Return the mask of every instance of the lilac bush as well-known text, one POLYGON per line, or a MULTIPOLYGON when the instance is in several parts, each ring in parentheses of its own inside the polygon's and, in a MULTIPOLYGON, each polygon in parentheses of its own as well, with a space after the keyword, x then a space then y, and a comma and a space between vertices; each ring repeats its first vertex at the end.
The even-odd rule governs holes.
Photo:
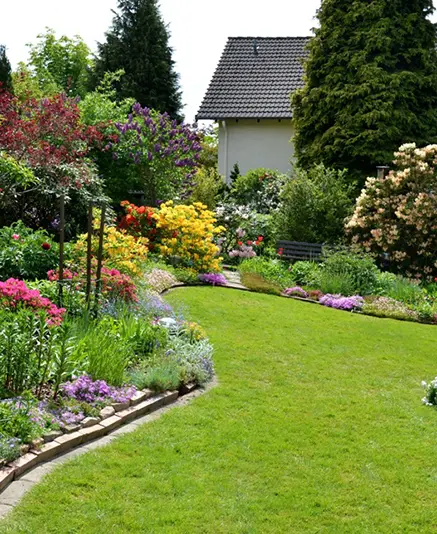
POLYGON ((356 311, 361 310, 364 304, 364 299, 360 296, 355 296, 345 297, 341 295, 335 295, 327 294, 320 298, 319 302, 325 306, 341 310, 350 311, 356 311))
POLYGON ((83 375, 74 381, 65 383, 62 387, 62 392, 64 397, 74 399, 80 402, 85 402, 91 405, 113 403, 125 403, 130 401, 136 393, 136 389, 134 386, 130 387, 118 388, 110 386, 103 380, 93 381, 91 376, 83 375))
POLYGON ((228 282, 227 281, 226 277, 222 274, 218 273, 208 273, 204 274, 200 274, 198 278, 202 282, 213 285, 214 286, 226 286, 228 282))
POLYGON ((109 143, 106 148, 113 151, 114 159, 122 158, 130 160, 142 168, 145 190, 155 198, 148 199, 155 204, 159 199, 166 200, 189 193, 193 185, 193 178, 197 170, 201 149, 200 137, 195 129, 185 124, 179 124, 166 113, 162 114, 136 103, 125 124, 118 123, 115 125, 119 133, 118 143, 109 143))
POLYGON ((295 296, 303 298, 308 298, 308 293, 302 288, 298 286, 295 287, 284 289, 284 295, 289 296, 295 296))

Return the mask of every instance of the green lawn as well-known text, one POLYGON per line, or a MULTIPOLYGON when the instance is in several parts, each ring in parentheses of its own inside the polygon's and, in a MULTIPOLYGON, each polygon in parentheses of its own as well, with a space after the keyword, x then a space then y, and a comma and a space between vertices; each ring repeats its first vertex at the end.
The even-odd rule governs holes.
POLYGON ((132 434, 121 437, 107 447, 75 459, 52 473, 24 499, 10 518, 0 526, 0 532, 29 533, 195 533, 210 534, 257 533, 424 533, 437 531, 437 411, 420 405, 423 392, 419 382, 437 375, 437 327, 359 316, 282 298, 213 288, 190 288, 172 293, 168 298, 173 304, 184 303, 193 319, 202 323, 216 347, 216 366, 220 385, 184 408, 176 409, 132 434))

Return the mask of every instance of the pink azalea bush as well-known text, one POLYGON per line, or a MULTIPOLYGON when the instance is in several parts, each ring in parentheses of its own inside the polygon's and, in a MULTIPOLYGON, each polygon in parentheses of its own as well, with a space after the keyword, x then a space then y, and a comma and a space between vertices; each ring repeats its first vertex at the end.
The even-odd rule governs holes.
POLYGON ((47 298, 41 296, 40 291, 29 289, 24 281, 11 278, 4 282, 0 282, 0 306, 14 310, 22 307, 30 309, 35 312, 44 311, 48 317, 48 324, 56 326, 62 323, 63 317, 66 311, 65 308, 59 308, 47 298))
POLYGON ((387 254, 392 268, 409 277, 431 281, 437 276, 437 261, 435 252, 437 248, 437 145, 431 145, 418 149, 414 143, 402 145, 395 155, 394 163, 397 167, 384 178, 368 178, 365 187, 357 201, 354 214, 346 226, 355 247, 375 255, 387 254))

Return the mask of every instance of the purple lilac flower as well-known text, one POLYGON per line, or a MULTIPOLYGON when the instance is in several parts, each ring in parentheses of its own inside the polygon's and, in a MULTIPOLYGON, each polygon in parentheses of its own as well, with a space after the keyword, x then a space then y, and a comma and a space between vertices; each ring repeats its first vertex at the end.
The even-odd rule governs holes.
POLYGON ((207 273, 205 274, 200 274, 198 278, 201 281, 208 284, 212 284, 214 286, 223 286, 227 285, 227 280, 224 275, 223 275, 219 273, 207 273))
POLYGON ((302 288, 298 286, 295 287, 284 289, 284 294, 288 296, 296 296, 304 298, 308 298, 308 293, 302 288))
POLYGON ((320 298, 319 302, 325 306, 341 310, 350 311, 360 310, 364 304, 364 300, 362 296, 357 296, 345 297, 341 295, 335 295, 327 294, 320 298))

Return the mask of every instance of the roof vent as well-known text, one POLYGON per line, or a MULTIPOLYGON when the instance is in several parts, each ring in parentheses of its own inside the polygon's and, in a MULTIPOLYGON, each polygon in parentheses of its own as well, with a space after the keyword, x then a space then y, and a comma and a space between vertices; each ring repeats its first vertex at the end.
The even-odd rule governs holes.
POLYGON ((253 41, 253 50, 255 55, 258 55, 259 48, 258 41, 259 40, 255 39, 253 41))

